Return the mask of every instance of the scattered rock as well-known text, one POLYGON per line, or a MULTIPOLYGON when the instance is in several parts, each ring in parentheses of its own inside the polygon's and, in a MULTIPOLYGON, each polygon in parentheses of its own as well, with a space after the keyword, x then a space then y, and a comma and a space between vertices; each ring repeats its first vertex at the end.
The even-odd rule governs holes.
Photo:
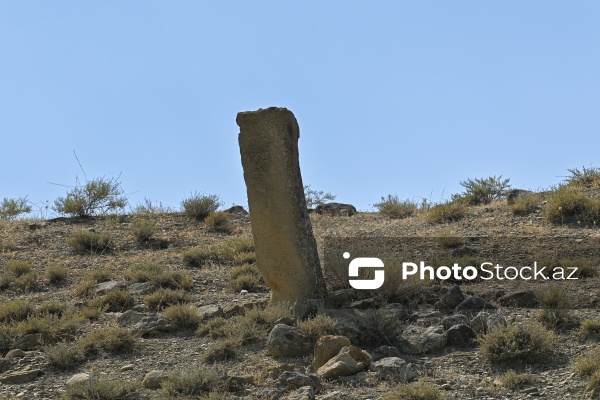
POLYGON ((224 313, 222 308, 218 305, 205 305, 200 307, 199 307, 197 311, 198 314, 202 320, 207 320, 215 318, 224 316, 224 313))
POLYGON ((497 313, 493 313, 488 316, 486 324, 486 332, 491 332, 493 329, 505 327, 507 326, 507 322, 505 318, 500 314, 497 313))
POLYGON ((288 371, 284 371, 278 378, 278 382, 282 385, 289 389, 296 389, 307 386, 310 386, 316 389, 321 385, 320 380, 318 376, 314 374, 307 374, 298 372, 288 371))
POLYGON ((352 216, 356 214, 357 210, 353 205, 349 204, 330 202, 332 203, 326 203, 318 205, 315 209, 316 214, 329 214, 332 216, 352 216))
POLYGON ((242 206, 238 205, 235 205, 225 210, 225 212, 233 214, 246 215, 248 215, 249 214, 247 210, 242 206))
POLYGON ((358 362, 348 353, 340 352, 317 370, 317 374, 320 378, 325 379, 338 378, 336 377, 352 375, 357 373, 365 368, 365 364, 362 362, 358 362))
POLYGON ((91 376, 87 373, 79 373, 72 376, 67 380, 66 385, 68 387, 75 385, 80 384, 89 380, 91 376))
POLYGON ((498 303, 503 306, 506 307, 533 308, 536 308, 539 304, 534 292, 531 290, 523 290, 504 295, 498 299, 498 303))
POLYGON ((142 381, 142 387, 149 389, 158 389, 162 387, 162 382, 168 378, 168 374, 166 372, 158 370, 152 370, 145 375, 142 381))
POLYGON ((6 359, 21 358, 25 357, 26 355, 26 354, 23 350, 19 349, 12 349, 14 350, 10 350, 5 356, 6 359))
POLYGON ((108 281, 106 282, 102 282, 96 285, 94 289, 95 295, 97 296, 101 296, 106 294, 111 291, 119 289, 123 289, 127 287, 127 283, 126 282, 114 281, 108 281))
POLYGON ((313 370, 316 371, 328 361, 339 353, 342 348, 346 346, 350 346, 351 342, 347 337, 331 335, 327 335, 319 338, 316 343, 314 349, 314 355, 313 370))
POLYGON ((416 369, 410 364, 398 357, 385 357, 373 363, 370 369, 373 371, 378 373, 380 378, 386 380, 407 382, 414 378, 418 375, 416 369))
POLYGON ((312 346, 309 339, 298 328, 282 324, 277 324, 271 331, 267 339, 267 344, 266 346, 269 354, 273 357, 291 357, 306 356, 312 352, 312 346))
POLYGON ((447 345, 452 346, 461 347, 466 347, 471 345, 476 337, 475 332, 468 326, 464 324, 459 324, 453 326, 446 331, 447 345))
POLYGON ((240 391, 244 389, 244 386, 249 385, 254 385, 254 377, 251 375, 242 375, 240 376, 227 376, 227 387, 230 392, 240 391))
POLYGON ((454 309, 465 300, 465 297, 461 290, 460 286, 454 285, 442 296, 437 304, 440 309, 454 309))
POLYGON ((294 326, 296 321, 293 318, 284 316, 276 320, 275 322, 276 326, 278 324, 282 324, 290 326, 294 326))
POLYGON ((152 283, 148 282, 140 282, 130 285, 129 288, 130 292, 137 295, 145 295, 151 293, 155 288, 155 287, 152 283))
POLYGON ((137 336, 143 336, 155 332, 167 332, 176 330, 176 327, 164 316, 155 313, 145 314, 138 311, 129 310, 117 317, 117 322, 120 327, 124 327, 130 329, 133 334, 137 336))
POLYGON ((381 305, 381 298, 377 297, 373 298, 372 298, 360 300, 355 301, 350 304, 350 308, 355 309, 365 310, 366 309, 378 309, 381 305))
POLYGON ((300 388, 299 388, 295 391, 287 396, 286 399, 289 400, 313 400, 315 399, 315 395, 313 387, 309 386, 305 386, 300 388))
POLYGON ((466 315, 475 315, 481 311, 495 311, 496 307, 491 304, 480 297, 472 296, 467 298, 462 302, 455 308, 455 313, 459 314, 458 313, 466 315))
POLYGON ((477 334, 485 334, 487 330, 487 321, 489 317, 490 313, 483 311, 481 311, 472 319, 470 325, 473 331, 477 334))
POLYGON ((449 330, 452 326, 460 324, 468 325, 469 323, 469 319, 465 316, 461 314, 456 314, 449 316, 442 319, 441 323, 445 330, 449 330))
POLYGON ((373 351, 371 355, 373 361, 377 361, 383 358, 390 357, 398 357, 400 354, 399 350, 395 347, 391 346, 384 346, 386 345, 378 347, 374 350, 373 351))
POLYGON ((446 346, 446 336, 442 325, 435 325, 427 328, 414 325, 411 325, 404 330, 396 339, 394 343, 401 353, 414 354, 420 354, 425 353, 443 348, 446 346))
POLYGON ((28 370, 15 372, 6 374, 0 377, 0 383, 8 385, 15 384, 22 384, 30 382, 36 379, 41 372, 41 370, 37 369, 31 369, 33 370, 28 370))
POLYGON ((120 372, 124 372, 133 370, 135 368, 134 364, 127 364, 120 368, 120 372))
POLYGON ((348 397, 348 395, 344 392, 337 390, 326 394, 317 396, 315 400, 335 400, 344 399, 348 397))

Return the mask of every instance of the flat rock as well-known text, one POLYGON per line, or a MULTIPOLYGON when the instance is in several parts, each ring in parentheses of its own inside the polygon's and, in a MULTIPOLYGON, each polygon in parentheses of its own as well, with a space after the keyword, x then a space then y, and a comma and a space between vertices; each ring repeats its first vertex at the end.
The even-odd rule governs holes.
POLYGON ((372 355, 371 353, 372 359, 372 361, 377 361, 383 358, 390 357, 396 357, 400 356, 400 352, 399 351, 396 347, 383 345, 373 350, 372 355))
POLYGON ((90 375, 87 373, 79 373, 72 376, 67 380, 66 385, 68 387, 88 381, 90 379, 90 375))
POLYGON ((345 336, 327 335, 319 338, 316 343, 314 349, 314 355, 313 370, 317 370, 333 357, 337 355, 342 348, 351 344, 351 341, 345 336))
POLYGON ((395 345, 402 353, 413 354, 421 354, 444 348, 446 345, 446 336, 442 325, 435 325, 427 328, 414 325, 411 325, 404 330, 395 340, 395 345))
POLYGON ((268 353, 273 357, 294 357, 305 356, 312 353, 313 347, 308 338, 298 328, 282 324, 277 324, 271 331, 268 336, 266 345, 268 353))
POLYGON ((103 282, 96 285, 94 289, 96 296, 101 296, 106 294, 111 291, 121 289, 123 289, 127 287, 127 283, 126 282, 116 281, 106 281, 108 282, 103 282))
POLYGON ((410 364, 398 357, 387 357, 373 363, 370 369, 378 374, 381 379, 395 381, 407 382, 416 377, 418 374, 415 368, 410 364))
POLYGON ((166 372, 158 370, 152 370, 145 375, 142 381, 142 387, 149 389, 158 389, 162 387, 162 382, 168 378, 168 374, 166 372))
POLYGON ((159 314, 154 313, 146 314, 137 311, 129 310, 117 317, 117 322, 121 328, 122 327, 130 329, 133 334, 137 336, 142 336, 154 331, 173 331, 177 329, 167 318, 159 314))
POLYGON ((340 353, 331 359, 317 370, 317 375, 323 379, 329 379, 356 374, 365 368, 365 364, 361 362, 357 362, 349 353, 340 353))
POLYGON ((315 398, 315 390, 310 386, 305 386, 300 388, 299 388, 292 393, 287 396, 285 400, 314 400, 315 398))
POLYGON ((224 313, 222 307, 218 305, 203 305, 205 306, 198 307, 198 308, 197 312, 201 319, 204 320, 212 319, 218 317, 223 317, 224 313))
POLYGON ((36 379, 41 372, 41 370, 37 369, 31 369, 33 370, 28 370, 15 372, 6 374, 0 377, 0 383, 8 385, 13 384, 22 384, 30 382, 36 379))
POLYGON ((441 320, 441 323, 444 328, 444 330, 448 330, 449 329, 453 326, 459 324, 461 324, 468 325, 470 321, 467 317, 461 314, 455 314, 450 316, 446 317, 441 320))
POLYGON ((5 356, 6 359, 21 358, 25 357, 26 355, 25 351, 24 351, 20 349, 12 349, 14 350, 10 350, 5 356))
POLYGON ((499 304, 505 307, 534 308, 539 304, 534 292, 531 290, 523 290, 504 295, 497 300, 499 304))
POLYGON ((318 376, 314 374, 307 374, 299 372, 289 371, 284 371, 278 378, 278 382, 282 385, 289 389, 296 389, 307 386, 310 386, 316 389, 321 386, 320 380, 318 376))
POLYGON ((447 345, 459 347, 463 348, 471 345, 476 337, 475 332, 468 326, 464 324, 456 324, 446 331, 447 345))

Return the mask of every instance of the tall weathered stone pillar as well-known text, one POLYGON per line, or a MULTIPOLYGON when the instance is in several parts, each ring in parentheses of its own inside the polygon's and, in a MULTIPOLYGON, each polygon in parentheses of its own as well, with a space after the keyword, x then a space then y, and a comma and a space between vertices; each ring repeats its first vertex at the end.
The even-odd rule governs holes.
POLYGON ((240 128, 239 142, 245 182, 247 187, 248 202, 256 252, 257 265, 267 285, 272 289, 271 301, 286 301, 299 304, 304 300, 324 297, 325 287, 310 219, 307 213, 305 195, 300 171, 298 149, 299 129, 298 124, 292 112, 284 108, 272 107, 255 111, 238 113, 236 121, 240 128))

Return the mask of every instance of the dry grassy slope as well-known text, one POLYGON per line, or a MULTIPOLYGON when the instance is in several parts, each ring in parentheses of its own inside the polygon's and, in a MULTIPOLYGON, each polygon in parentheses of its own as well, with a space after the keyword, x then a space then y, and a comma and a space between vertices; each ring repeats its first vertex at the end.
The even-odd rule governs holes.
MULTIPOLYGON (((0 223, 0 269, 10 260, 29 261, 40 275, 39 286, 32 292, 24 293, 12 288, 0 292, 1 302, 17 299, 28 299, 37 304, 53 299, 70 304, 80 305, 83 300, 74 294, 73 287, 82 281, 87 272, 98 269, 109 269, 117 281, 126 269, 142 261, 158 262, 174 270, 186 270, 193 276, 192 305, 225 304, 250 300, 258 301, 269 296, 267 291, 243 295, 235 292, 228 286, 227 276, 230 265, 222 264, 196 269, 187 268, 182 261, 182 252, 200 244, 222 245, 230 236, 251 236, 249 218, 241 216, 231 216, 234 230, 230 235, 204 233, 201 224, 190 220, 180 213, 143 216, 152 220, 159 227, 153 237, 169 242, 165 249, 149 249, 136 243, 131 232, 131 222, 134 216, 95 218, 87 220, 60 219, 55 221, 18 220, 0 223), (96 255, 77 255, 64 241, 77 229, 90 229, 111 234, 116 246, 112 252, 96 255), (63 265, 69 269, 67 281, 58 286, 48 284, 41 279, 46 269, 53 264, 63 265)), ((523 217, 513 216, 503 201, 487 205, 470 207, 467 216, 461 221, 442 225, 425 223, 422 212, 408 219, 396 220, 373 213, 360 213, 350 218, 311 215, 315 236, 321 245, 323 236, 435 236, 443 229, 448 229, 458 235, 473 236, 501 236, 536 235, 556 237, 598 237, 600 232, 596 229, 554 226, 544 221, 539 212, 523 217)), ((14 369, 41 368, 45 373, 33 382, 21 385, 0 385, 0 394, 23 394, 30 398, 61 398, 67 380, 73 373, 85 371, 95 375, 106 375, 118 380, 132 379, 140 380, 147 371, 155 369, 169 370, 184 369, 198 364, 198 358, 213 339, 198 336, 190 332, 176 332, 138 340, 139 347, 134 353, 92 358, 68 371, 49 369, 42 351, 31 351, 14 369), (133 371, 119 372, 122 365, 134 363, 133 371)), ((433 381, 440 385, 446 383, 452 398, 526 398, 526 394, 503 390, 493 384, 494 377, 504 370, 486 363, 476 350, 446 351, 437 354, 414 357, 414 361, 430 370, 433 381)), ((584 398, 585 381, 570 374, 570 363, 574 357, 593 345, 581 343, 571 332, 562 332, 557 345, 558 356, 545 365, 531 367, 542 380, 536 384, 543 396, 561 398, 584 398)), ((261 376, 261 372, 281 363, 268 357, 261 343, 242 348, 243 356, 241 361, 221 363, 224 368, 234 373, 261 376)), ((327 382, 324 387, 325 393, 340 389, 355 399, 378 398, 386 391, 387 383, 350 389, 346 384, 327 382)), ((574 290, 592 298, 599 296, 597 278, 591 278, 574 290)), ((535 310, 506 310, 509 321, 524 320, 535 317, 535 310)), ((80 327, 79 335, 101 329, 109 323, 110 318, 101 318, 80 327)), ((301 369, 309 365, 310 357, 286 360, 301 369)), ((469 290, 482 293, 495 288, 473 285, 469 290)), ((583 310, 581 316, 598 319, 596 310, 583 310)), ((259 377, 257 385, 274 386, 273 382, 259 377)), ((142 395, 151 396, 152 391, 142 391, 142 395)))

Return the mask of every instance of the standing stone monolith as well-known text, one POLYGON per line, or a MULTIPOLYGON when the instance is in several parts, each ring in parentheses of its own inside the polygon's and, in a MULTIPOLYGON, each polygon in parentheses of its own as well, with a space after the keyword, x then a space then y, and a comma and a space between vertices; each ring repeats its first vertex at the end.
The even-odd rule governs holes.
POLYGON ((257 265, 265 281, 272 291, 271 302, 285 301, 299 305, 307 299, 322 299, 325 294, 325 287, 312 227, 307 211, 303 185, 300 171, 298 150, 299 130, 297 121, 292 112, 284 108, 272 107, 255 111, 238 113, 236 121, 240 128, 239 141, 242 163, 247 191, 250 216, 256 252, 257 265))

